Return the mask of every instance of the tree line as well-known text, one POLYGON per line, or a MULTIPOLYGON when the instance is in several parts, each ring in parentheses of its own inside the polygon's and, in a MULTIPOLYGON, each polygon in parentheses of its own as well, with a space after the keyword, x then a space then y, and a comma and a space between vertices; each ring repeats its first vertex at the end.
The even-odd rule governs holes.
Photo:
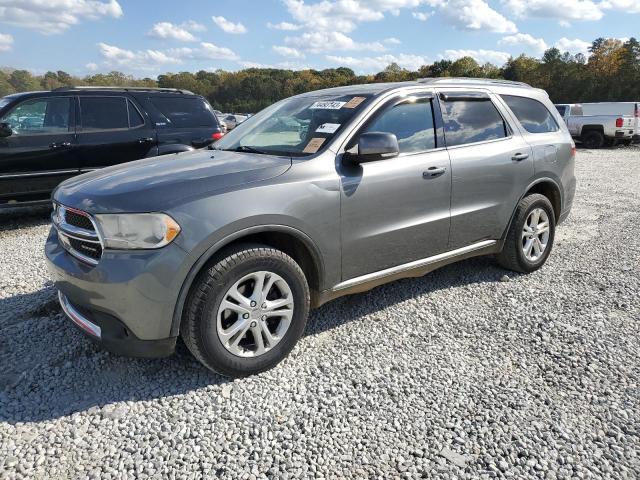
POLYGON ((501 68, 489 63, 481 64, 471 57, 464 57, 454 61, 440 60, 413 71, 391 64, 379 73, 368 75, 357 75, 349 68, 333 68, 322 70, 305 70, 297 71, 267 68, 252 68, 234 72, 220 70, 161 74, 156 79, 146 78, 141 79, 116 71, 106 74, 97 74, 79 78, 62 71, 50 71, 42 75, 33 75, 25 70, 0 69, 0 97, 11 93, 81 85, 94 86, 136 86, 186 89, 205 96, 216 109, 228 112, 256 112, 280 99, 317 89, 364 83, 402 81, 428 77, 443 77, 447 76, 492 78, 521 81, 546 90, 554 103, 570 103, 608 101, 640 101, 640 43, 634 38, 626 40, 598 38, 592 42, 588 56, 560 51, 556 48, 548 49, 540 59, 525 55, 510 58, 501 68))

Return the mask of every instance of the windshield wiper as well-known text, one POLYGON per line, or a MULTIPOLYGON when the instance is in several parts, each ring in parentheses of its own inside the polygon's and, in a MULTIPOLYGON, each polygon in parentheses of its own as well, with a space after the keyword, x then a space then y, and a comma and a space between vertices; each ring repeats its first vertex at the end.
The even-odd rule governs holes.
POLYGON ((225 151, 242 152, 246 153, 265 154, 272 154, 269 152, 263 151, 250 146, 241 145, 231 149, 220 149, 225 151))

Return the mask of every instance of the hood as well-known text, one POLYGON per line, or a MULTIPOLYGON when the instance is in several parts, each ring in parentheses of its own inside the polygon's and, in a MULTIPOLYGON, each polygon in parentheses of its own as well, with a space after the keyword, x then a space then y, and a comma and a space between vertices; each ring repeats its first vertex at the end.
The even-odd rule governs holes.
POLYGON ((64 205, 78 208, 91 213, 165 211, 187 200, 209 195, 216 191, 232 189, 237 186, 276 177, 287 171, 291 165, 291 158, 266 155, 215 150, 195 150, 197 151, 149 158, 102 169, 72 178, 62 183, 54 192, 54 200, 64 205))

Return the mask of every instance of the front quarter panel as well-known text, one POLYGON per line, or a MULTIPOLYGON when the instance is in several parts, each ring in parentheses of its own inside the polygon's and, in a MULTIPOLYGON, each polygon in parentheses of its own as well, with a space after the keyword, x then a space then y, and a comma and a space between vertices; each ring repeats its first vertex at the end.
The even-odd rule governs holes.
POLYGON ((282 226, 292 228, 311 241, 320 257, 322 269, 325 275, 321 282, 332 285, 340 281, 340 236, 339 229, 340 209, 339 182, 334 167, 334 154, 327 150, 326 154, 307 161, 295 162, 290 170, 281 176, 208 197, 200 198, 171 209, 168 213, 181 225, 182 231, 176 241, 196 263, 203 255, 210 256, 221 246, 238 237, 244 231, 254 231, 262 226, 266 230, 273 226, 282 226))

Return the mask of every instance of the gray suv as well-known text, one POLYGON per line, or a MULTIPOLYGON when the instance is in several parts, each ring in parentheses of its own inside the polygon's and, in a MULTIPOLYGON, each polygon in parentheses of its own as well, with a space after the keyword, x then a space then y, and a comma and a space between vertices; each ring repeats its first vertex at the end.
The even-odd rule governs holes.
POLYGON ((569 214, 575 190, 574 166, 575 146, 562 120, 544 91, 514 82, 450 78, 342 87, 308 93, 280 101, 244 122, 210 148, 161 159, 151 158, 100 170, 65 181, 54 192, 53 226, 46 244, 46 257, 64 311, 85 333, 115 353, 151 357, 171 354, 180 335, 193 355, 207 367, 227 376, 243 376, 267 370, 285 358, 303 333, 310 309, 339 296, 364 291, 398 278, 420 276, 443 265, 473 256, 493 254, 502 267, 521 272, 531 272, 543 266, 552 248, 556 226, 569 214))

